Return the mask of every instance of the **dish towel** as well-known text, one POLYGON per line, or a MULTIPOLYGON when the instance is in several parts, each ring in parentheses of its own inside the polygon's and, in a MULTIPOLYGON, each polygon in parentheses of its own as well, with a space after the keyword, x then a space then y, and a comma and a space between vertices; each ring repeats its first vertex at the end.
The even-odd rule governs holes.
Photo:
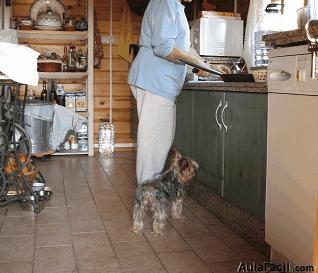
POLYGON ((16 82, 33 86, 38 86, 39 75, 37 71, 37 59, 39 56, 41 54, 28 47, 21 45, 14 44, 10 43, 0 42, 0 71, 12 80, 16 82))

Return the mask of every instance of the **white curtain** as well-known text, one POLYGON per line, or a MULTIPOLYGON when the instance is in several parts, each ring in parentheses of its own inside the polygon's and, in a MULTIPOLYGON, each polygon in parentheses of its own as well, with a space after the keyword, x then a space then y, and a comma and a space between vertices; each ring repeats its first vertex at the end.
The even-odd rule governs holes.
MULTIPOLYGON (((245 36, 244 43, 243 56, 247 63, 248 70, 253 66, 254 62, 254 34, 258 21, 262 18, 265 13, 265 7, 272 2, 269 0, 251 0, 250 3, 247 19, 245 36)), ((289 30, 297 28, 297 10, 303 6, 303 1, 297 0, 285 0, 284 15, 283 30, 289 30)))
POLYGON ((254 34, 257 24, 257 23, 262 17, 264 15, 266 6, 270 3, 270 0, 250 0, 250 2, 248 14, 247 18, 245 35, 244 42, 243 56, 247 64, 248 69, 253 66, 254 54, 254 34))

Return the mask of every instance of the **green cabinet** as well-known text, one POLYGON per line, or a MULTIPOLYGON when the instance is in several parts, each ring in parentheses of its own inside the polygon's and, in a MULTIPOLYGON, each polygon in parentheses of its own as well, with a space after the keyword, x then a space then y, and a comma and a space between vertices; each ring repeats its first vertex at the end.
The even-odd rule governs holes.
POLYGON ((193 158, 193 94, 192 90, 187 92, 183 92, 177 99, 176 120, 176 130, 174 142, 177 144, 177 149, 184 155, 193 158))
POLYGON ((228 126, 227 130, 224 135, 225 137, 224 144, 224 193, 223 197, 239 207, 247 211, 251 214, 262 220, 264 219, 265 209, 266 176, 267 126, 267 95, 254 93, 226 93, 225 100, 227 107, 224 113, 225 126, 228 126))
POLYGON ((200 165, 200 167, 196 178, 203 183, 209 188, 222 195, 223 183, 223 147, 224 135, 221 128, 216 121, 218 111, 221 109, 224 98, 224 94, 221 92, 215 92, 197 91, 193 97, 193 157, 200 165))
POLYGON ((217 193, 230 202, 262 220, 264 219, 266 174, 267 94, 249 93, 204 91, 192 90, 194 91, 183 91, 177 101, 177 117, 175 145, 183 154, 190 156, 196 160, 200 166, 196 179, 208 189, 217 193))

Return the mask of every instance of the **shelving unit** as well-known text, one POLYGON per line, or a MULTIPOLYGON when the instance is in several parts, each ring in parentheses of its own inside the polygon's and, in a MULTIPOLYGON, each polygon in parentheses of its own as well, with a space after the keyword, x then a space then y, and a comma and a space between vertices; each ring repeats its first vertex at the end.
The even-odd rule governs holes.
POLYGON ((45 80, 51 79, 54 80, 58 80, 63 83, 67 83, 71 82, 75 85, 80 84, 85 85, 87 105, 87 112, 76 112, 78 114, 86 117, 88 122, 88 142, 89 152, 72 152, 54 153, 54 155, 85 155, 94 156, 94 139, 93 96, 93 85, 94 69, 93 62, 94 58, 93 54, 94 48, 94 1, 86 0, 86 17, 88 24, 88 31, 63 31, 55 30, 57 31, 35 30, 18 30, 18 37, 21 42, 29 44, 34 44, 38 47, 47 41, 48 45, 52 40, 52 45, 57 46, 75 44, 79 43, 87 48, 88 67, 87 72, 39 72, 40 79, 45 80), (86 82, 82 81, 86 79, 86 82))
POLYGON ((71 80, 82 79, 88 76, 88 72, 39 72, 40 79, 45 79, 64 80, 71 80))
POLYGON ((56 40, 60 40, 75 41, 88 39, 88 32, 86 31, 56 31, 36 30, 18 30, 18 38, 23 39, 35 39, 56 40))
POLYGON ((69 151, 71 152, 56 152, 51 155, 57 156, 70 155, 89 155, 89 153, 87 152, 75 152, 69 151))

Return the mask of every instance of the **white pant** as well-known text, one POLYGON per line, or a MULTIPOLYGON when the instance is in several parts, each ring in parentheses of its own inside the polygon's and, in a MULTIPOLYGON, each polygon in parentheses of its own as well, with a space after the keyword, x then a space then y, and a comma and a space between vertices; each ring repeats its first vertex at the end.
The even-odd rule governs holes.
POLYGON ((173 143, 175 133, 176 113, 176 107, 175 102, 145 90, 139 88, 135 86, 130 86, 137 103, 138 116, 139 120, 137 138, 137 156, 136 171, 138 184, 140 184, 147 180, 152 179, 157 174, 162 171, 169 150, 173 143))

